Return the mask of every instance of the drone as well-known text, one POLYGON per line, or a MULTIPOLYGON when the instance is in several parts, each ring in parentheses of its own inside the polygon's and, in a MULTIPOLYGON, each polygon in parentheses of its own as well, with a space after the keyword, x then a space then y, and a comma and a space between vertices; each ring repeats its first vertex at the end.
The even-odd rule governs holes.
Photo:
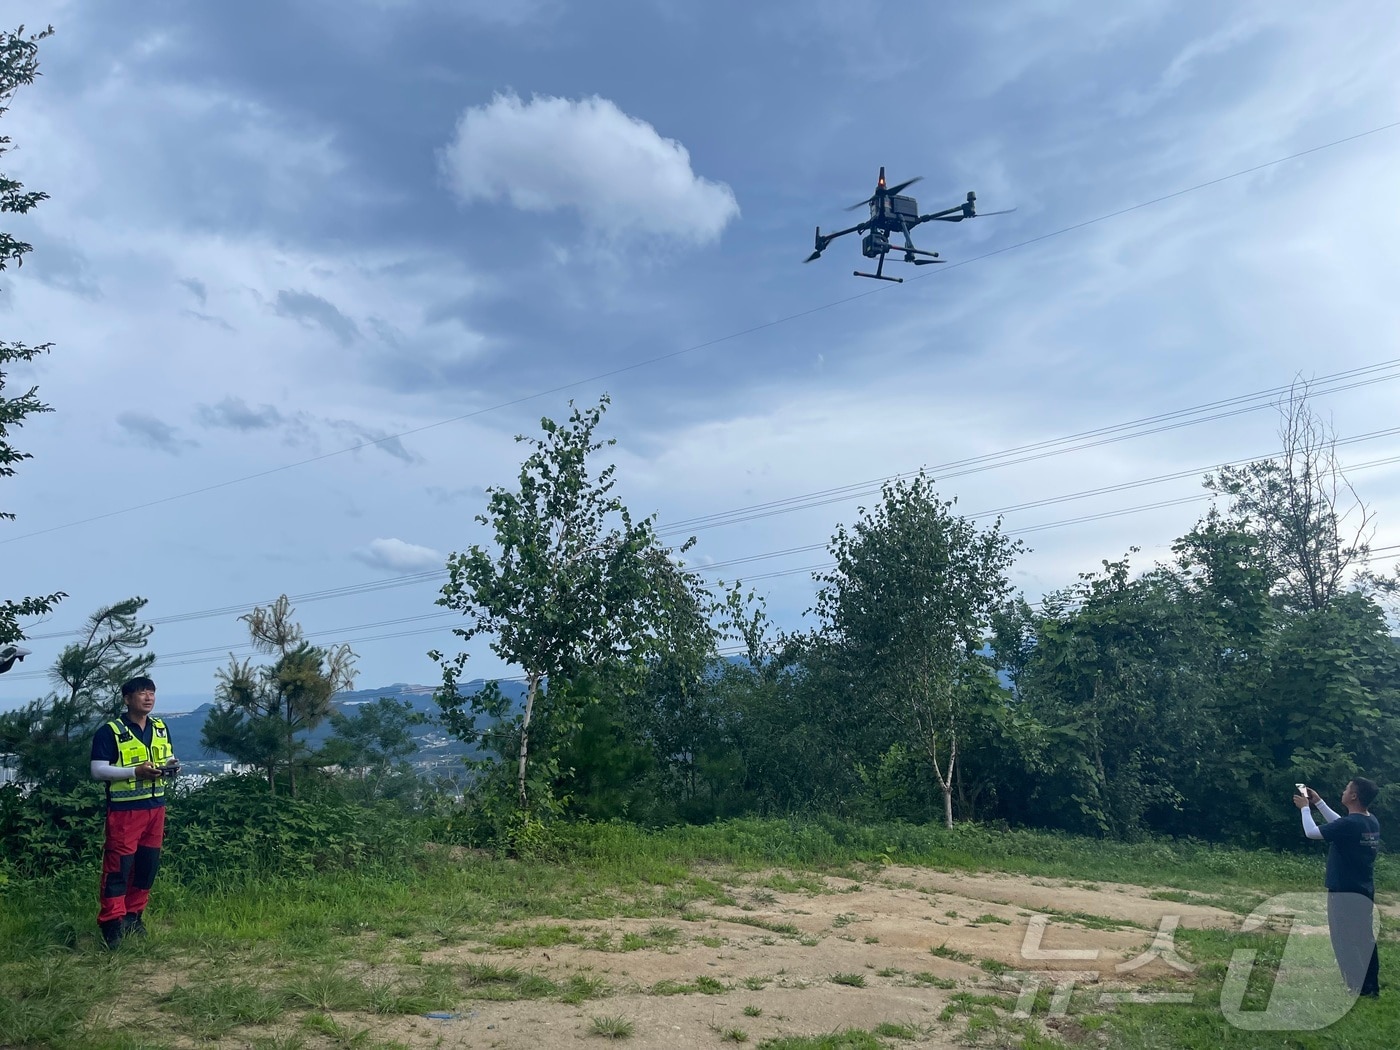
POLYGON ((849 228, 825 234, 817 226, 814 250, 804 262, 809 263, 819 258, 833 240, 850 233, 863 233, 862 252, 865 257, 879 259, 875 273, 853 271, 854 276, 903 283, 903 278, 882 274, 887 253, 902 251, 903 261, 919 266, 946 262, 935 252, 914 247, 910 230, 923 223, 933 221, 958 222, 984 215, 1006 214, 1016 209, 979 213, 975 209, 976 194, 969 190, 965 203, 937 212, 920 216, 915 198, 901 194, 907 188, 922 179, 918 176, 888 188, 883 165, 880 169, 875 194, 845 210, 852 211, 866 205, 870 208, 870 220, 849 228), (904 245, 892 245, 890 237, 902 233, 904 245))
POLYGON ((9 671, 16 662, 22 662, 26 656, 31 655, 31 650, 12 644, 0 645, 0 674, 9 671))

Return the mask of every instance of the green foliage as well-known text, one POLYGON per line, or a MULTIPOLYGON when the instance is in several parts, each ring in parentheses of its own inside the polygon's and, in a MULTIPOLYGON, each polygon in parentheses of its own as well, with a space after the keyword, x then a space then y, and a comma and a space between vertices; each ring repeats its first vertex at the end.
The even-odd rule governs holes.
POLYGON ((511 744, 516 758, 516 802, 521 810, 533 803, 549 810, 550 786, 559 774, 558 747, 572 736, 579 712, 596 694, 574 685, 583 675, 605 675, 615 682, 638 678, 679 645, 705 647, 695 633, 704 619, 705 599, 697 575, 680 568, 656 538, 651 517, 635 522, 625 504, 613 493, 615 465, 606 466, 595 478, 589 472, 589 458, 612 442, 593 437, 610 400, 605 395, 594 409, 573 408, 565 425, 542 418, 543 438, 516 437, 534 448, 522 465, 516 489, 490 488, 487 513, 476 519, 494 530, 494 550, 475 545, 448 558, 449 579, 436 603, 463 613, 468 625, 453 630, 464 642, 486 634, 496 655, 524 671, 527 693, 523 711, 506 730, 478 731, 476 717, 500 713, 490 694, 464 699, 457 686, 468 659, 465 653, 449 659, 435 650, 431 655, 443 668, 443 684, 436 698, 449 730, 469 743, 511 744), (537 717, 553 722, 553 739, 541 741, 544 776, 531 776, 531 748, 537 717))
MULTIPOLYGON (((33 457, 10 444, 10 429, 21 427, 28 416, 52 411, 50 407, 38 399, 36 386, 14 396, 5 394, 6 366, 13 362, 28 363, 51 349, 51 344, 30 346, 20 342, 0 340, 0 479, 14 476, 16 464, 33 457)), ((26 35, 22 24, 17 30, 0 32, 0 118, 5 115, 17 90, 34 82, 38 75, 38 43, 53 32, 52 26, 39 33, 26 35)), ((48 595, 0 600, 0 644, 21 640, 24 636, 19 624, 22 618, 46 614, 66 596, 60 591, 48 595)), ((0 214, 25 214, 48 197, 44 192, 25 191, 22 184, 0 172, 0 214)), ((0 230, 0 272, 12 264, 19 267, 33 246, 0 230)), ((13 148, 9 136, 0 135, 0 158, 13 148)), ((0 520, 14 520, 14 514, 0 510, 0 520)))
POLYGON ((1349 575, 1355 576, 1369 554, 1374 517, 1346 480, 1336 450, 1336 439, 1331 427, 1310 408, 1306 383, 1300 383, 1280 405, 1279 435, 1284 445, 1280 455, 1239 466, 1225 466, 1205 479, 1206 488, 1228 499, 1231 522, 1255 537, 1270 590, 1283 608, 1293 611, 1322 611, 1347 588, 1349 575))
MULTIPOLYGON (((1277 1011, 1279 999, 1298 989, 1279 979, 1278 969, 1288 936, 1286 931, 1239 932, 1223 930, 1181 930, 1177 942, 1198 966, 1194 1001, 1165 1010, 1159 1006, 1123 1004, 1101 1016, 1081 1015, 1085 1021, 1102 1023, 1098 1041, 1110 1046, 1176 1048, 1180 1050, 1253 1050, 1260 1047, 1286 1047, 1298 1050, 1388 1050, 1396 1044, 1396 1033, 1400 1031, 1400 1004, 1387 988, 1379 1000, 1358 999, 1345 1016, 1319 1030, 1253 1031, 1235 1026, 1221 1009, 1222 989, 1234 953, 1242 949, 1255 953, 1242 1010, 1263 1014, 1271 1004, 1277 1011)), ((1381 974, 1400 962, 1394 943, 1383 938, 1379 945, 1381 974)), ((1335 981, 1336 972, 1324 939, 1319 961, 1324 968, 1317 978, 1335 981)), ((1295 961, 1293 966, 1304 967, 1308 961, 1295 961)))
POLYGON ((1051 729, 1042 735, 1043 750, 1032 759, 1041 776, 1027 801, 1051 821, 1074 830, 1125 836, 1138 830, 1144 815, 1154 808, 1169 809, 1180 801, 1181 772, 1204 748, 1208 726, 1200 716, 1212 689, 1210 639, 1200 628, 1177 573, 1161 568, 1132 580, 1127 560, 1105 564, 1103 574, 1082 574, 1080 583, 1048 597, 1035 624, 1037 644, 1018 685, 1032 715, 1051 729))
POLYGON ((280 1017, 287 1006, 281 996, 268 993, 247 981, 224 980, 212 982, 203 981, 187 985, 177 985, 162 997, 161 1003, 178 1027, 203 1040, 217 1039, 239 1025, 266 1026, 280 1017))
POLYGON ((849 1029, 817 1036, 791 1036, 769 1039, 758 1044, 759 1050, 886 1050, 886 1044, 870 1032, 858 1029, 849 1029))
POLYGON ((92 737, 99 727, 121 711, 120 683, 147 671, 155 656, 144 652, 152 627, 137 622, 146 599, 132 598, 93 613, 80 640, 64 648, 55 662, 52 676, 63 688, 16 711, 0 715, 0 751, 16 756, 17 783, 0 786, 0 844, 8 865, 25 878, 58 873, 74 863, 95 863, 101 844, 105 807, 103 787, 91 780, 88 771, 92 737))
MULTIPOLYGON (((296 798, 270 795, 255 776, 232 776, 217 779, 194 791, 174 787, 167 814, 162 881, 170 877, 205 880, 274 875, 301 875, 358 866, 397 865, 417 850, 428 831, 428 824, 413 820, 389 802, 361 803, 347 799, 324 784, 313 784, 296 798)), ((78 869, 96 873, 100 860, 105 808, 100 786, 90 782, 68 792, 42 786, 26 792, 15 785, 0 785, 0 851, 18 879, 58 877, 78 869)))
POLYGON ((227 753, 242 763, 263 769, 271 792, 275 793, 277 771, 285 771, 291 793, 296 795, 296 769, 307 766, 308 748, 298 735, 319 725, 330 713, 330 700, 335 692, 353 686, 355 654, 345 644, 326 650, 306 643, 300 626, 292 621, 289 601, 284 594, 271 607, 259 607, 238 619, 247 623, 254 648, 274 658, 272 663, 254 668, 250 661, 231 658, 229 668, 219 671, 215 707, 205 720, 201 742, 207 750, 227 753))
POLYGON ((221 777, 175 800, 168 814, 164 862, 186 878, 215 880, 236 873, 246 876, 273 875, 300 875, 365 866, 397 865, 417 851, 424 833, 387 802, 369 806, 350 801, 329 790, 312 788, 295 797, 273 795, 262 789, 254 776, 221 777))
POLYGON ((878 813, 885 818, 921 822, 934 816, 938 805, 936 783, 927 776, 927 763, 920 755, 914 754, 902 743, 894 742, 881 754, 873 769, 859 763, 855 769, 871 795, 878 813))
POLYGON ((90 783, 88 771, 91 739, 101 724, 118 716, 123 709, 119 686, 129 678, 145 674, 154 662, 155 654, 144 652, 153 627, 138 623, 138 616, 147 599, 133 598, 100 609, 90 617, 79 641, 65 647, 55 661, 51 676, 62 688, 15 711, 0 714, 0 752, 15 755, 17 780, 28 785, 41 785, 63 795, 90 783))
POLYGON ((864 513, 850 529, 840 525, 830 544, 837 567, 817 578, 821 583, 816 606, 823 642, 868 704, 869 713, 897 728, 902 741, 925 758, 945 796, 945 823, 953 824, 952 802, 959 747, 976 712, 985 708, 996 692, 989 665, 979 653, 995 610, 1010 590, 1006 573, 1022 545, 1002 534, 999 521, 982 531, 970 520, 952 513, 953 501, 940 500, 923 472, 910 480, 898 479, 883 486, 881 505, 864 513))
POLYGON ((352 715, 333 710, 330 720, 334 735, 320 750, 316 758, 322 766, 337 765, 342 769, 342 782, 348 790, 369 799, 388 797, 409 801, 415 800, 422 787, 407 759, 419 749, 410 728, 425 723, 426 716, 416 711, 410 702, 381 697, 371 703, 359 705, 352 715))
MULTIPOLYGON (((25 965, 4 967, 3 978, 4 995, 0 995, 0 1046, 23 1047, 61 1046, 74 1033, 81 1030, 92 1007, 104 996, 112 994, 118 984, 116 971, 88 968, 80 972, 71 953, 50 953, 36 955, 25 965)), ((103 1045, 94 1039, 90 1042, 75 1039, 67 1045, 97 1047, 103 1045)))
POLYGON ((88 864, 95 873, 99 865, 105 815, 105 803, 100 786, 90 782, 67 790, 41 786, 26 791, 17 784, 0 785, 0 853, 18 878, 45 877, 63 872, 78 864, 88 864))
POLYGON ((666 794, 660 783, 662 776, 656 754, 631 717, 624 700, 614 692, 582 707, 574 734, 558 742, 557 749, 559 774, 551 789, 556 798, 569 798, 568 815, 590 820, 628 819, 643 824, 662 823, 676 811, 665 804, 666 794))
POLYGON ((468 998, 504 1001, 551 998, 570 1003, 606 997, 611 990, 604 979, 595 975, 579 972, 572 973, 566 981, 559 983, 536 973, 525 972, 514 966, 501 967, 491 963, 468 964, 464 969, 463 980, 468 998))
POLYGON ((1178 561, 1132 578, 1126 561, 1105 563, 1104 573, 1082 575, 1080 583, 1047 597, 1037 615, 1023 606, 1007 608, 999 619, 995 651, 1013 674, 1014 699, 997 721, 1003 736, 1003 812, 1012 819, 1126 838, 1151 829, 1283 846, 1300 842, 1296 813, 1287 803, 1294 782, 1309 781, 1338 792, 1353 775, 1366 774, 1384 783, 1400 775, 1400 654, 1378 605, 1360 590, 1335 592, 1324 609, 1298 608, 1274 600, 1260 539, 1213 512, 1175 546, 1178 561))
POLYGON ((609 1039, 619 1039, 628 1038, 635 1033, 635 1023, 620 1015, 596 1015, 591 1018, 589 1031, 593 1034, 602 1036, 609 1039))

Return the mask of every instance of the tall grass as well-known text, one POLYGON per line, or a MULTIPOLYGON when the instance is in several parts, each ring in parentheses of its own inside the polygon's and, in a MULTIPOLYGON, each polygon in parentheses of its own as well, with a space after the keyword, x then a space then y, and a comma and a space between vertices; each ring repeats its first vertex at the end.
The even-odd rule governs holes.
MULTIPOLYGON (((898 823, 858 824, 833 818, 762 820, 749 818, 702 826, 687 826, 651 831, 624 824, 564 826, 555 837, 560 855, 646 878, 701 863, 721 863, 749 869, 771 866, 832 869, 853 863, 894 863, 960 870, 988 870, 1050 877, 1081 878, 1212 892, 1226 886, 1268 891, 1316 887, 1321 881, 1322 849, 1296 853, 1241 849, 1195 841, 1152 839, 1131 843, 1107 841, 1060 833, 969 824, 947 827, 898 823)), ((1400 872, 1378 867, 1378 888, 1400 891, 1400 872)))

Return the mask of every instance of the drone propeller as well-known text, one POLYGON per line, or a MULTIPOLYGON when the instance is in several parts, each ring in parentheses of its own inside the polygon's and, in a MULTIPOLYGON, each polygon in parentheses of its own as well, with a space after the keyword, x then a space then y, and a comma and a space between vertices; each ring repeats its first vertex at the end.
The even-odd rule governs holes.
POLYGON ((814 251, 810 256, 803 260, 804 263, 809 263, 821 257, 822 252, 818 251, 814 251))
POLYGON ((1016 207, 1002 210, 986 212, 977 212, 975 217, 982 217, 1005 214, 1007 214, 1017 211, 1016 207))
POLYGON ((909 186, 922 180, 923 176, 916 176, 884 191, 886 195, 896 195, 909 186))

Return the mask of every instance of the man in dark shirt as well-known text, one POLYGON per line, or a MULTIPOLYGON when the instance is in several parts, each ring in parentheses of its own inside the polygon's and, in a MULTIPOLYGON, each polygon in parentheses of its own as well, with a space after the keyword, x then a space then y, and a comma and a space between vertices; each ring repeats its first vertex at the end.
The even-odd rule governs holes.
POLYGON ((138 676, 122 685, 126 714, 100 727, 92 740, 90 773, 94 779, 106 782, 107 808, 98 924, 108 948, 115 948, 126 935, 145 936, 143 914, 159 865, 165 814, 165 779, 178 770, 165 723, 151 714, 155 704, 155 684, 150 678, 138 676))
POLYGON ((1315 791, 1305 787, 1305 794, 1294 795, 1294 804, 1300 809, 1306 837, 1329 842, 1325 881, 1328 897, 1329 928, 1334 954, 1348 988, 1355 994, 1378 998, 1378 956, 1374 927, 1374 863, 1380 847, 1380 825, 1368 808, 1380 789, 1372 780, 1358 777, 1349 782, 1340 799, 1347 811, 1345 817, 1330 809, 1315 791), (1314 820, 1310 806, 1316 806, 1325 823, 1319 827, 1314 820))

